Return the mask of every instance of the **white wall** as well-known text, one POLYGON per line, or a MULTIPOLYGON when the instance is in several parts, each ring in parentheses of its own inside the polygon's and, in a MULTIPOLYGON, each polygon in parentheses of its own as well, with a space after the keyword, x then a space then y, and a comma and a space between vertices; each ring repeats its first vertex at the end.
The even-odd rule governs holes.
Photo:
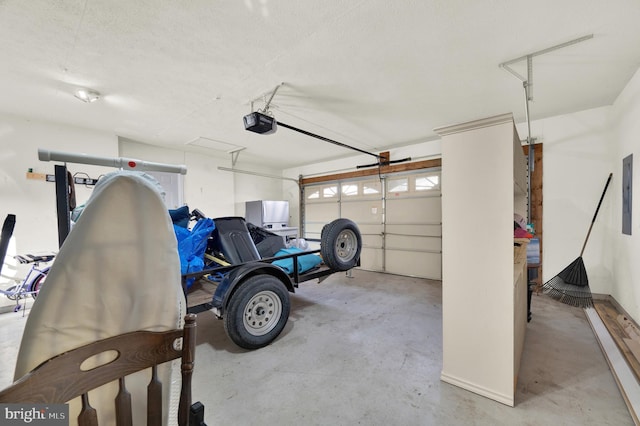
MULTIPOLYGON (((185 187, 185 201, 193 208, 199 208, 209 217, 244 215, 244 201, 256 199, 283 199, 281 180, 232 173, 218 170, 218 166, 231 167, 231 158, 225 154, 180 151, 156 147, 124 139, 119 141, 117 136, 109 133, 52 123, 0 113, 0 222, 10 213, 17 215, 17 221, 14 233, 17 253, 53 251, 58 249, 57 219, 54 184, 39 180, 28 180, 25 175, 30 167, 36 173, 53 174, 55 162, 42 162, 38 160, 37 148, 74 153, 81 153, 109 157, 128 157, 157 162, 188 165, 188 174, 184 177, 185 187)), ((85 173, 94 179, 115 169, 111 168, 68 163, 70 173, 85 173)), ((280 171, 244 162, 240 159, 235 167, 264 173, 278 175, 280 171)), ((78 205, 86 201, 93 190, 76 184, 76 197, 78 205)))
MULTIPOLYGON (((610 121, 611 107, 603 107, 531 122, 532 136, 543 143, 543 234, 544 241, 543 262, 543 283, 552 278, 579 256, 609 173, 613 172, 614 148, 615 144, 610 121)), ((614 192, 619 188, 619 176, 615 175, 608 189, 587 244, 583 257, 591 291, 596 293, 611 294, 613 275, 612 224, 614 200, 614 192)), ((526 123, 519 123, 518 130, 522 139, 527 136, 526 123)))
MULTIPOLYGON (((516 338, 524 339, 525 309, 519 310, 521 320, 516 329, 514 319, 516 300, 524 302, 526 298, 515 298, 517 288, 522 295, 526 288, 523 282, 519 281, 520 286, 514 286, 513 214, 515 205, 514 187, 514 135, 511 115, 506 115, 496 124, 495 116, 491 125, 486 121, 460 124, 455 131, 450 128, 443 129, 442 158, 442 301, 443 353, 442 380, 508 405, 514 406, 515 380, 521 352, 514 352, 516 338)), ((515 172, 524 173, 524 168, 518 168, 515 172)))
POLYGON ((119 144, 120 156, 137 158, 142 160, 165 163, 187 165, 187 174, 183 176, 184 186, 184 202, 192 209, 198 208, 207 216, 212 217, 229 215, 233 213, 233 178, 226 173, 218 171, 217 166, 225 165, 225 158, 154 146, 126 139, 120 138, 119 144))
MULTIPOLYGON (((235 215, 245 217, 245 205, 246 201, 264 200, 288 200, 290 205, 297 203, 297 199, 293 200, 289 197, 283 194, 282 180, 274 178, 259 176, 254 176, 249 174, 225 172, 234 176, 235 195, 235 215)), ((253 164, 238 162, 235 168, 243 170, 266 175, 280 176, 282 171, 253 164)))
POLYGON ((613 282, 611 291, 612 295, 636 321, 640 321, 640 244, 640 120, 640 69, 631 80, 616 101, 613 108, 612 119, 614 131, 613 136, 613 173, 617 178, 613 187, 613 194, 614 205, 611 230, 613 265, 613 282), (632 235, 622 235, 622 159, 633 153, 633 176, 632 215, 632 235))
MULTIPOLYGON (((58 250, 57 218, 54 183, 38 180, 26 180, 26 173, 30 167, 36 173, 54 174, 54 162, 42 162, 38 160, 37 148, 59 151, 113 157, 117 157, 117 140, 115 136, 97 131, 34 120, 0 113, 0 218, 2 222, 8 213, 16 214, 16 227, 14 232, 17 253, 23 253, 58 250)), ((71 173, 84 172, 94 178, 113 169, 77 164, 68 164, 68 169, 71 173)), ((76 200, 79 205, 87 200, 92 190, 76 184, 76 200)))
MULTIPOLYGON (((176 164, 183 164, 187 166, 187 173, 184 177, 184 200, 190 209, 197 208, 209 217, 238 216, 245 216, 245 201, 264 199, 282 199, 282 189, 280 180, 250 175, 218 170, 218 166, 231 168, 231 156, 223 153, 199 151, 195 152, 158 147, 122 138, 119 143, 120 151, 120 156, 136 158, 149 161, 176 164)), ((263 174, 279 175, 281 171, 241 161, 241 152, 235 168, 263 174)))

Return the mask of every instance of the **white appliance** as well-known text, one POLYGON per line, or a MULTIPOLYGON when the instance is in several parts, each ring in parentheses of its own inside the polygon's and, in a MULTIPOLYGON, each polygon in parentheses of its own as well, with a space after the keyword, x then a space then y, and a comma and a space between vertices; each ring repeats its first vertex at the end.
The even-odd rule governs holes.
POLYGON ((289 217, 289 205, 288 201, 277 201, 260 200, 256 201, 250 201, 246 202, 246 213, 245 217, 246 221, 263 228, 268 229, 275 229, 289 226, 288 225, 289 217))
POLYGON ((259 200, 256 201, 247 201, 245 204, 245 217, 246 221, 255 225, 266 229, 281 236, 286 240, 290 238, 296 238, 298 227, 288 227, 289 217, 289 201, 259 200))

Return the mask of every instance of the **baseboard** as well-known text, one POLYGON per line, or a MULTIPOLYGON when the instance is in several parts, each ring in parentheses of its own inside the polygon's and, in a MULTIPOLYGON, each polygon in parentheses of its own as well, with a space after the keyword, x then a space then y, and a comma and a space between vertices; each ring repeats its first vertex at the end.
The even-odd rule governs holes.
POLYGON ((615 342, 594 308, 586 308, 584 311, 600 346, 604 354, 613 376, 618 386, 635 425, 640 425, 640 420, 638 416, 640 413, 640 386, 634 375, 615 342))
POLYGON ((509 406, 513 408, 515 401, 513 396, 508 396, 494 391, 448 374, 442 371, 441 376, 441 380, 448 383, 480 395, 509 406))

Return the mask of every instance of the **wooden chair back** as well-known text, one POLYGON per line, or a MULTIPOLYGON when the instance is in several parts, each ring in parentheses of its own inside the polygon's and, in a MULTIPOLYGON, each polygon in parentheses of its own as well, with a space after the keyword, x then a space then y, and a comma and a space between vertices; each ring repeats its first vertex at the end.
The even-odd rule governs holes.
POLYGON ((132 425, 131 396, 127 390, 125 380, 126 376, 145 369, 151 369, 151 379, 147 387, 147 425, 161 425, 163 416, 162 385, 157 376, 157 365, 176 359, 181 358, 181 373, 182 379, 178 413, 178 425, 185 426, 189 425, 189 413, 191 405, 191 382, 194 364, 196 338, 196 314, 186 314, 184 328, 161 332, 137 331, 123 334, 94 342, 52 357, 0 392, 0 403, 64 403, 81 396, 82 408, 77 421, 80 426, 92 426, 98 424, 96 411, 90 404, 88 391, 117 380, 119 384, 119 391, 114 402, 117 426, 132 425), (87 369, 81 366, 87 360, 103 353, 107 356, 111 353, 113 359, 103 364, 87 369), (182 337, 182 349, 176 349, 176 341, 182 337))

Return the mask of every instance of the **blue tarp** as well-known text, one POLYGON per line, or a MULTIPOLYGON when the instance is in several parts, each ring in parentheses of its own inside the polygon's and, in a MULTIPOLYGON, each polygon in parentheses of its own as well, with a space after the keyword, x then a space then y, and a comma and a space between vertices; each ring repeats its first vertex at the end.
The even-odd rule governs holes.
MULTIPOLYGON (((205 218, 198 221, 191 230, 174 224, 174 230, 176 235, 181 266, 181 274, 191 273, 201 271, 204 267, 204 255, 207 245, 208 238, 215 227, 213 220, 209 218, 205 218)), ((190 277, 187 281, 187 289, 191 286, 196 279, 190 277)))
MULTIPOLYGON (((319 265, 322 261, 319 255, 312 254, 297 256, 298 269, 299 273, 305 272, 319 265)), ((283 259, 272 262, 273 264, 278 266, 284 270, 289 274, 293 273, 293 258, 289 258, 287 259, 283 259)), ((274 257, 303 252, 301 249, 293 247, 285 249, 282 249, 275 254, 274 257)))

